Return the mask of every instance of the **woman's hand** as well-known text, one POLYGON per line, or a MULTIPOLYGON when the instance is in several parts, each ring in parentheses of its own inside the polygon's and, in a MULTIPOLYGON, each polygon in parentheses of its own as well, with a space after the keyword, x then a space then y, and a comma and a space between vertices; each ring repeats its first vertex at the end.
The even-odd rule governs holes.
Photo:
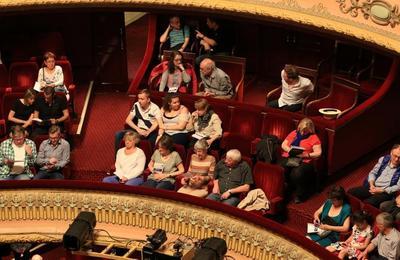
POLYGON ((319 216, 314 216, 314 218, 313 222, 315 226, 319 226, 321 224, 319 216))
POLYGON ((325 230, 330 230, 330 226, 325 224, 320 224, 319 227, 320 229, 325 230))
POLYGON ((160 181, 168 177, 168 174, 160 173, 154 173, 154 179, 158 181, 160 181))

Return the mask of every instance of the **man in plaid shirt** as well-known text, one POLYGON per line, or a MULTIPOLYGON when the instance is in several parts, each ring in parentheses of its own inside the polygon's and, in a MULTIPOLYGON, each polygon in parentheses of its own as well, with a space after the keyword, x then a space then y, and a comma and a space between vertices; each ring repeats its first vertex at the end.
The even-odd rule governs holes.
POLYGON ((31 179, 33 175, 30 169, 34 164, 36 160, 37 154, 35 143, 31 140, 25 138, 25 129, 21 126, 17 125, 12 128, 11 133, 11 138, 4 141, 0 144, 0 180, 27 180, 31 179))

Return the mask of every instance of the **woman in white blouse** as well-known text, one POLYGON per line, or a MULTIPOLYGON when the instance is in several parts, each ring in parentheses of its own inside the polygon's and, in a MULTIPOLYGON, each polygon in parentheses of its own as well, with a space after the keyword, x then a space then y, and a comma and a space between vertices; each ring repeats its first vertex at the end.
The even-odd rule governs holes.
POLYGON ((131 131, 127 131, 124 135, 123 139, 125 143, 125 147, 119 149, 116 156, 115 169, 114 175, 103 178, 103 182, 110 183, 122 183, 127 185, 136 186, 143 184, 143 179, 142 174, 145 167, 146 159, 144 152, 140 148, 136 147, 140 140, 140 136, 135 132, 131 131))
POLYGON ((64 78, 62 68, 61 66, 55 65, 55 61, 56 57, 54 53, 50 52, 46 52, 43 57, 43 68, 39 69, 37 82, 39 82, 41 90, 48 86, 54 87, 56 92, 64 92, 66 95, 68 101, 69 98, 68 91, 64 84, 64 78))

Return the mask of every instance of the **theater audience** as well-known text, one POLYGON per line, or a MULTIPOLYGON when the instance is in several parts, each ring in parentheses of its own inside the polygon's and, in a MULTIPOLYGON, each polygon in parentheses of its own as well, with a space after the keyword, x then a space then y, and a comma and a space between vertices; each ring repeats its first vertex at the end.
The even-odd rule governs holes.
POLYGON ((20 125, 16 125, 11 128, 10 138, 3 141, 0 145, 0 160, 1 164, 0 169, 0 180, 28 180, 32 178, 32 173, 29 167, 33 167, 36 160, 37 155, 35 143, 32 140, 25 138, 26 133, 24 128, 20 125))
POLYGON ((315 185, 315 173, 313 161, 321 156, 321 141, 315 133, 315 127, 312 121, 308 118, 304 118, 299 123, 297 129, 290 133, 283 142, 281 146, 283 151, 282 154, 283 159, 280 161, 280 165, 285 169, 285 177, 287 185, 287 191, 293 190, 295 195, 294 202, 299 203, 306 199, 306 198, 315 185))
POLYGON ((191 120, 189 122, 189 128, 193 128, 195 132, 191 139, 190 146, 191 147, 199 140, 205 138, 207 142, 211 149, 219 149, 219 140, 222 136, 222 123, 219 117, 211 108, 207 100, 202 98, 197 100, 194 105, 196 110, 192 114, 191 120))
POLYGON ((400 190, 400 144, 395 144, 391 150, 390 155, 386 155, 380 158, 378 162, 370 172, 367 179, 364 183, 364 185, 359 187, 351 188, 348 192, 354 196, 378 208, 382 202, 390 200, 394 198, 396 192, 400 190))
POLYGON ((164 91, 167 86, 168 92, 176 93, 183 86, 187 85, 191 81, 191 77, 186 71, 183 65, 182 60, 182 54, 177 51, 173 51, 168 62, 168 69, 162 73, 159 89, 160 92, 164 92, 164 91))
POLYGON ((40 145, 36 163, 40 166, 40 170, 38 172, 34 177, 34 179, 64 179, 64 176, 62 172, 63 168, 69 163, 70 159, 70 145, 66 140, 62 138, 61 133, 60 127, 56 125, 52 125, 49 130, 49 138, 43 141, 40 145))
POLYGON ((292 65, 285 65, 284 69, 281 71, 282 85, 282 91, 279 99, 270 101, 268 104, 270 107, 277 108, 293 112, 301 110, 303 103, 308 96, 313 92, 314 88, 313 84, 310 80, 299 75, 296 66, 292 65))
POLYGON ((169 25, 161 36, 160 39, 160 43, 165 43, 169 38, 169 48, 167 49, 183 52, 187 47, 189 43, 190 37, 190 30, 189 26, 185 25, 182 26, 180 17, 176 16, 172 16, 169 20, 169 25))
POLYGON ((234 90, 231 83, 230 78, 225 72, 218 68, 216 66, 214 61, 206 57, 200 64, 200 75, 202 82, 200 83, 204 86, 204 90, 196 93, 196 95, 202 96, 206 96, 221 99, 228 99, 232 98, 234 94, 234 90))
MULTIPOLYGON (((161 120, 161 115, 159 107, 151 101, 150 96, 150 91, 146 89, 141 89, 138 94, 138 101, 134 103, 132 108, 125 121, 126 125, 136 132, 143 138, 149 140, 154 147, 157 136, 157 132, 156 130, 161 120)), ((124 134, 128 130, 123 130, 117 132, 115 136, 115 151, 117 151, 124 134)))
POLYGON ((190 195, 200 197, 206 197, 208 194, 208 184, 213 178, 215 166, 216 162, 214 156, 207 154, 208 144, 205 139, 201 139, 196 142, 194 146, 195 153, 191 156, 190 164, 188 171, 185 175, 181 180, 183 187, 178 190, 179 193, 189 194, 190 195))
POLYGON ((140 186, 143 182, 143 178, 142 174, 145 167, 146 159, 144 152, 136 146, 140 141, 140 137, 138 133, 128 130, 130 131, 125 132, 123 139, 126 147, 119 149, 116 156, 115 167, 115 171, 113 176, 104 177, 103 182, 110 183, 120 183, 133 186, 140 186))
POLYGON ((151 173, 148 177, 146 182, 143 183, 143 186, 149 187, 153 187, 159 189, 174 190, 175 186, 175 177, 183 173, 184 173, 184 167, 181 159, 178 153, 174 150, 174 146, 173 139, 167 135, 163 135, 160 139, 158 143, 158 148, 153 154, 149 163, 148 168, 151 173))
POLYGON ((380 209, 385 212, 387 212, 391 214, 395 220, 396 221, 400 222, 400 193, 397 197, 389 201, 382 202, 380 205, 380 209))
POLYGON ((29 89, 25 91, 23 98, 15 100, 15 101, 9 112, 8 117, 8 126, 10 127, 14 125, 20 125, 25 128, 28 132, 32 132, 33 115, 34 111, 34 104, 36 96, 36 92, 32 89, 29 89))
POLYGON ((350 218, 351 208, 349 204, 345 202, 345 192, 343 188, 339 186, 333 186, 328 194, 328 198, 325 202, 319 209, 315 211, 313 218, 314 225, 319 227, 319 229, 323 230, 325 234, 309 234, 307 237, 324 247, 326 247, 338 241, 339 241, 339 232, 348 232, 350 225, 350 218))
POLYGON ((361 259, 378 260, 396 260, 400 259, 400 232, 394 228, 394 221, 392 216, 388 213, 384 212, 379 214, 376 218, 376 225, 379 231, 377 235, 363 252, 361 259))
POLYGON ((36 100, 35 105, 35 109, 33 118, 42 122, 36 122, 35 125, 32 136, 36 136, 42 134, 47 134, 49 129, 51 125, 58 125, 63 132, 64 128, 64 123, 69 117, 69 113, 66 100, 64 96, 55 95, 55 88, 47 86, 44 90, 44 96, 39 96, 36 100))
POLYGON ((188 109, 183 105, 181 105, 179 95, 171 93, 165 96, 163 102, 163 106, 161 109, 161 113, 162 115, 159 127, 157 141, 164 133, 171 136, 175 144, 180 144, 186 147, 188 143, 188 132, 187 128, 189 121, 191 115, 188 109))
POLYGON ((51 87, 55 89, 56 92, 62 92, 66 94, 67 101, 69 99, 68 91, 64 83, 64 78, 63 74, 62 67, 55 64, 56 55, 51 52, 46 52, 43 57, 43 65, 41 69, 39 69, 37 83, 38 81, 42 90, 43 90, 47 87, 51 87))
POLYGON ((252 175, 250 166, 244 161, 242 161, 240 151, 236 149, 231 149, 226 154, 226 158, 218 162, 215 168, 214 175, 214 184, 213 188, 212 193, 207 196, 207 200, 208 199, 221 202, 228 205, 235 206, 240 203, 240 194, 243 192, 248 192, 250 189, 250 187, 253 183, 252 175))
POLYGON ((200 56, 196 58, 196 65, 200 64, 203 59, 211 56, 212 55, 231 55, 233 43, 233 32, 229 32, 225 26, 222 26, 221 22, 211 17, 207 17, 206 24, 208 29, 203 33, 196 29, 196 38, 200 41, 200 45, 204 48, 205 54, 200 56))
POLYGON ((368 222, 370 216, 366 212, 362 211, 358 211, 353 214, 352 215, 351 219, 354 224, 352 228, 352 234, 348 237, 346 241, 342 242, 338 242, 334 243, 327 247, 328 251, 332 252, 339 251, 338 257, 341 259, 347 257, 350 259, 359 259, 361 256, 363 250, 367 247, 370 242, 373 235, 372 229, 368 222))

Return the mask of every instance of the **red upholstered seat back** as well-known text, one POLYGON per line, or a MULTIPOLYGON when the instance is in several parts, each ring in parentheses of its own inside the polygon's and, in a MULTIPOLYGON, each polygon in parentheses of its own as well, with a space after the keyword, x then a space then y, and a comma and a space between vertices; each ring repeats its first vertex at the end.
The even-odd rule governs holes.
POLYGON ((263 119, 263 115, 261 112, 262 108, 253 106, 236 106, 233 111, 232 115, 232 119, 229 130, 227 129, 231 134, 238 134, 246 138, 253 138, 260 135, 261 125, 263 119))
POLYGON ((273 113, 267 113, 264 118, 262 125, 261 135, 273 135, 277 136, 279 140, 283 141, 291 131, 292 131, 297 128, 296 127, 295 121, 289 116, 285 114, 286 115, 276 113, 272 114, 273 113))
POLYGON ((186 151, 184 146, 179 144, 174 144, 174 148, 177 153, 178 153, 181 158, 183 166, 185 166, 186 155, 186 151))
POLYGON ((229 129, 231 124, 232 108, 233 107, 230 107, 226 104, 222 102, 212 101, 214 100, 209 99, 210 106, 213 111, 218 115, 222 122, 222 127, 223 131, 225 131, 229 129))
POLYGON ((38 73, 38 66, 36 62, 30 61, 26 61, 24 62, 13 62, 10 67, 9 71, 10 83, 12 88, 18 91, 23 91, 25 90, 33 87, 37 79, 38 73))
POLYGON ((3 88, 8 86, 9 84, 9 76, 8 71, 5 65, 4 64, 0 64, 0 88, 3 88))
POLYGON ((261 188, 264 192, 270 201, 277 197, 283 197, 284 181, 284 169, 278 165, 274 165, 262 162, 257 162, 253 169, 253 178, 256 188, 261 188))
POLYGON ((349 108, 354 104, 357 99, 358 94, 357 90, 334 82, 332 86, 332 94, 330 99, 331 105, 330 107, 336 108, 342 111, 343 111, 349 108))
POLYGON ((56 65, 58 65, 62 67, 64 79, 64 85, 68 87, 69 85, 73 84, 73 75, 71 63, 66 59, 56 60, 56 65))

